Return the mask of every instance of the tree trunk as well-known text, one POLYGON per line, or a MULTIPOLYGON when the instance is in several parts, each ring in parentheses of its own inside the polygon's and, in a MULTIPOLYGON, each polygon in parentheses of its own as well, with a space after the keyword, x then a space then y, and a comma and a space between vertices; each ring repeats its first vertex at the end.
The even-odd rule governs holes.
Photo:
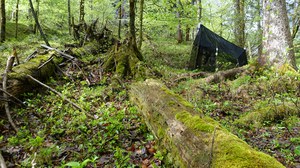
MULTIPOLYGON (((258 41, 259 40, 258 52, 258 56, 259 58, 262 54, 263 49, 262 48, 262 28, 261 21, 258 21, 257 24, 258 29, 259 33, 259 37, 258 41)), ((257 0, 257 9, 260 17, 261 15, 262 17, 261 6, 261 0, 257 0)))
POLYGON ((180 8, 181 1, 179 0, 177 0, 177 5, 176 3, 177 8, 176 17, 178 18, 177 33, 177 41, 178 43, 182 43, 183 41, 183 36, 181 22, 181 8, 180 10, 181 6, 180 8))
POLYGON ((129 27, 130 31, 129 40, 129 47, 131 47, 132 48, 134 52, 137 56, 140 61, 143 61, 143 58, 137 47, 136 39, 135 26, 135 0, 131 0, 129 1, 130 11, 130 20, 129 27))
POLYGON ((294 2, 294 13, 292 19, 293 24, 292 31, 292 38, 293 40, 296 36, 299 30, 300 22, 300 18, 299 14, 300 10, 300 0, 296 0, 298 1, 294 2))
POLYGON ((198 24, 201 20, 202 16, 202 4, 201 0, 198 0, 198 4, 197 2, 198 8, 198 19, 197 17, 198 20, 198 24))
POLYGON ((84 23, 84 18, 85 14, 84 7, 85 3, 84 5, 85 1, 86 0, 80 0, 80 4, 79 9, 80 7, 79 14, 79 23, 84 23))
POLYGON ((68 22, 69 34, 72 35, 72 29, 71 16, 71 4, 70 0, 68 0, 68 22))
POLYGON ((235 16, 234 20, 235 24, 234 28, 235 40, 236 44, 240 47, 244 47, 245 45, 245 17, 244 6, 245 0, 234 0, 235 12, 235 16))
POLYGON ((131 85, 130 98, 133 103, 136 104, 140 112, 141 112, 148 127, 152 132, 157 140, 156 141, 160 150, 168 152, 165 161, 167 165, 166 167, 178 167, 183 168, 187 167, 196 168, 212 168, 229 167, 227 168, 248 167, 283 168, 284 166, 275 159, 268 155, 261 152, 256 151, 236 136, 232 134, 225 129, 218 123, 209 117, 204 115, 200 112, 195 110, 193 106, 181 97, 168 90, 164 85, 154 80, 147 80, 143 82, 131 85))
POLYGON ((289 21, 288 19, 285 0, 263 0, 263 19, 264 23, 263 30, 263 53, 259 60, 261 64, 276 65, 280 66, 286 63, 290 64, 293 68, 297 69, 294 51, 291 35, 289 27, 289 21))
POLYGON ((16 12, 15 27, 15 37, 17 40, 18 36, 18 26, 19 12, 19 0, 17 0, 16 7, 16 12))
POLYGON ((39 23, 38 19, 36 15, 36 13, 33 6, 32 1, 33 0, 29 0, 29 2, 33 16, 35 20, 35 22, 40 33, 40 34, 44 40, 44 41, 46 44, 46 45, 50 46, 50 45, 46 37, 46 36, 43 31, 39 23))
POLYGON ((0 0, 0 43, 5 41, 6 25, 6 19, 5 4, 5 0, 0 0))
MULTIPOLYGON (((36 8, 35 9, 36 17, 39 18, 39 14, 40 2, 39 0, 36 0, 36 8)), ((33 30, 34 34, 37 34, 38 32, 37 24, 35 22, 33 30)))
POLYGON ((140 25, 139 36, 139 40, 138 49, 141 49, 143 40, 143 19, 144 5, 144 0, 140 0, 140 18, 139 16, 140 21, 140 25))
POLYGON ((119 18, 118 27, 118 38, 121 39, 121 31, 122 17, 122 6, 123 2, 124 1, 120 0, 120 4, 118 12, 118 20, 119 18))
POLYGON ((188 24, 186 27, 186 39, 184 40, 189 41, 190 41, 190 28, 188 24))

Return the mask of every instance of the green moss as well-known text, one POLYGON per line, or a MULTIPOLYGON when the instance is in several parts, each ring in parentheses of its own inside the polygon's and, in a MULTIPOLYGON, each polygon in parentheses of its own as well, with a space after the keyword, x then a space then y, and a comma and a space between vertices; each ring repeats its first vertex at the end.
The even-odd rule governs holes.
POLYGON ((244 116, 234 122, 234 124, 241 127, 245 127, 252 126, 257 128, 261 127, 264 123, 268 122, 269 123, 275 122, 279 120, 281 120, 287 117, 295 115, 295 116, 299 115, 297 107, 294 104, 290 103, 285 103, 287 104, 273 105, 269 105, 263 106, 255 110, 250 112, 244 116))
POLYGON ((205 117, 204 119, 199 116, 192 116, 189 112, 183 111, 184 112, 180 112, 175 116, 177 120, 181 121, 186 126, 189 128, 190 128, 195 131, 207 132, 211 132, 210 133, 214 131, 215 127, 219 127, 219 125, 215 122, 212 120, 207 120, 205 117))
POLYGON ((262 168, 260 167, 269 168, 283 168, 284 166, 282 165, 274 158, 261 152, 256 151, 253 149, 243 141, 238 138, 234 135, 226 133, 222 131, 216 131, 215 144, 214 149, 213 166, 211 167, 220 168, 218 167, 227 168, 241 167, 246 168, 262 168))
POLYGON ((160 88, 167 94, 167 95, 172 96, 176 98, 176 100, 178 100, 177 104, 179 104, 185 107, 192 108, 194 108, 194 106, 190 103, 184 99, 184 98, 177 94, 176 94, 167 88, 165 87, 160 88))

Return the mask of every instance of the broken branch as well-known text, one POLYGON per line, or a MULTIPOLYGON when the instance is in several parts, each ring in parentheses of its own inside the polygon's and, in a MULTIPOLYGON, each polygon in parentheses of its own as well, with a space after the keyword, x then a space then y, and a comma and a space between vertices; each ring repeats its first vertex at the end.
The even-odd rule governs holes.
POLYGON ((46 45, 44 45, 42 44, 41 46, 47 49, 56 51, 58 53, 63 57, 67 59, 68 59, 72 60, 76 58, 59 50, 55 48, 50 47, 46 45))
MULTIPOLYGON (((64 100, 71 104, 72 106, 83 112, 85 112, 80 106, 73 102, 57 91, 49 86, 41 82, 30 75, 27 75, 27 77, 28 77, 39 84, 46 88, 50 90, 59 96, 64 100)), ((87 113, 86 114, 87 116, 92 117, 93 117, 93 116, 87 113)))
MULTIPOLYGON (((7 63, 6 68, 3 75, 3 80, 2 84, 3 90, 3 98, 8 100, 8 95, 6 94, 7 86, 7 76, 8 72, 10 72, 11 71, 14 60, 14 56, 10 56, 8 59, 7 63)), ((15 131, 18 132, 18 130, 12 119, 10 112, 9 105, 8 101, 5 101, 4 105, 5 107, 5 111, 9 122, 15 131)))

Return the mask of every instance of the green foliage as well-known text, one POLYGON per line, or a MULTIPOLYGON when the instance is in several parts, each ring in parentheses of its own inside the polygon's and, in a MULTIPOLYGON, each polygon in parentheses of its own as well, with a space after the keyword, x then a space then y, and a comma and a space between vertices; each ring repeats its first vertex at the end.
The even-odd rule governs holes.
MULTIPOLYGON (((86 159, 82 162, 81 163, 79 162, 69 162, 63 165, 63 167, 70 166, 72 168, 83 168, 87 166, 89 162, 90 163, 95 163, 95 161, 99 158, 96 156, 92 159, 86 159)), ((96 167, 96 165, 93 166, 96 167)))
POLYGON ((164 154, 163 156, 162 152, 158 151, 154 154, 154 157, 160 160, 163 160, 164 158, 164 154))

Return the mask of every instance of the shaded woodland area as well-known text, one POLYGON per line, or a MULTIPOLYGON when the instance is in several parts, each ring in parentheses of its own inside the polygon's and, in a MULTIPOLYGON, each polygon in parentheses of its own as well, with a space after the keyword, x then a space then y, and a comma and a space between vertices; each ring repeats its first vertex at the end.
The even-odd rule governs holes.
POLYGON ((2 86, 0 90, 0 167, 105 167, 140 167, 144 168, 169 167, 273 167, 299 168, 300 164, 300 72, 300 37, 298 32, 300 23, 300 0, 254 0, 211 1, 197 0, 69 0, 46 0, 10 1, 0 0, 0 79, 2 86), (237 60, 229 53, 221 53, 225 46, 216 46, 205 51, 194 44, 200 44, 208 49, 204 41, 195 42, 200 23, 225 40, 240 48, 246 55, 248 64, 238 67, 237 60), (192 60, 206 62, 209 56, 215 58, 213 68, 200 65, 191 71, 188 67, 192 60), (196 58, 191 59, 191 54, 197 50, 196 58))

